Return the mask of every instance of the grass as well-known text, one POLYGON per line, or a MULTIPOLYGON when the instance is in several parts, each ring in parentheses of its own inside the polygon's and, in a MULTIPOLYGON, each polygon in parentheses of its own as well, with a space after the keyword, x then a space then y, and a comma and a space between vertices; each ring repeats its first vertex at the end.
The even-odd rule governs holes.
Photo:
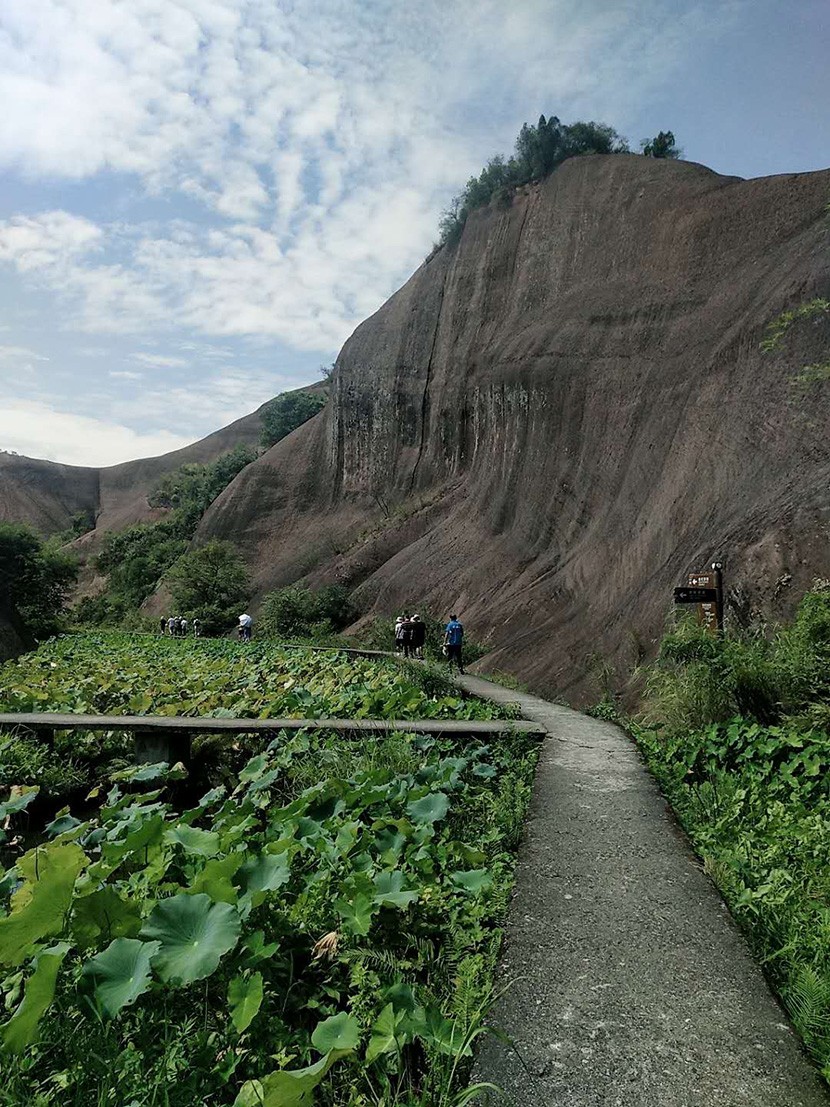
POLYGON ((645 709, 640 719, 625 720, 710 874, 725 898, 825 1079, 830 1080, 830 728, 830 584, 820 580, 804 598, 792 624, 715 638, 687 620, 665 637, 657 663, 647 671, 645 709))

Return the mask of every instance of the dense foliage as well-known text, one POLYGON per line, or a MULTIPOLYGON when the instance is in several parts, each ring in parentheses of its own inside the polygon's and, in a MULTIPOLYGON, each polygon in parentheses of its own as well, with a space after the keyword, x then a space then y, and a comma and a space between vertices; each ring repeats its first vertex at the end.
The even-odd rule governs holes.
POLYGON ((250 448, 241 445, 207 464, 187 464, 165 475, 148 494, 148 505, 169 509, 170 514, 159 522, 136 524, 122 531, 107 533, 96 563, 97 569, 107 576, 107 586, 101 594, 85 599, 76 610, 77 621, 82 624, 120 624, 133 619, 144 600, 154 592, 163 577, 186 552, 202 516, 210 504, 256 455, 250 448))
POLYGON ((684 624, 664 640, 660 658, 650 675, 647 718, 631 727, 666 793, 779 992, 805 1042, 830 1080, 830 697, 830 586, 824 581, 806 595, 792 624, 768 634, 712 636, 693 624, 684 624))
POLYGON ((3 523, 0 527, 0 610, 16 613, 30 632, 37 637, 43 637, 55 632, 60 626, 68 595, 77 575, 77 563, 72 556, 43 541, 29 528, 22 525, 3 523))
POLYGON ((198 618, 207 634, 223 632, 233 625, 249 597, 251 589, 250 575, 234 546, 228 542, 213 540, 200 547, 182 555, 167 572, 165 579, 171 591, 178 613, 190 619, 198 618))
MULTIPOLYGON (((55 711, 100 714, 165 714, 250 717, 445 718, 485 719, 505 716, 491 704, 461 698, 450 684, 428 670, 347 657, 340 652, 316 653, 260 640, 245 644, 224 640, 180 640, 160 636, 109 633, 64 636, 0 669, 0 711, 55 711)), ((93 784, 113 766, 121 768, 130 746, 123 736, 57 731, 53 748, 36 739, 0 739, 0 788, 14 784, 38 784, 55 793, 93 784)))
MULTIPOLYGON (((451 244, 459 239, 467 218, 473 210, 486 206, 493 200, 509 202, 511 191, 519 186, 545 177, 566 160, 572 157, 589 154, 630 153, 627 142, 610 126, 592 121, 563 124, 555 115, 547 118, 542 114, 536 125, 524 123, 517 138, 513 156, 507 159, 501 156, 492 157, 478 177, 471 177, 460 194, 455 197, 449 209, 443 213, 439 226, 439 245, 451 244)), ((680 155, 671 132, 661 132, 656 138, 645 143, 643 152, 653 157, 676 157, 680 155)))
POLYGON ((326 396, 322 394, 302 391, 294 391, 279 395, 264 407, 261 417, 262 423, 261 444, 268 448, 292 432, 320 411, 326 405, 326 396))
POLYGON ((679 159, 682 152, 677 146, 674 134, 670 131, 661 131, 652 139, 642 142, 642 152, 644 156, 660 159, 679 159))
MULTIPOLYGON (((7 1015, 0 1029, 4 1057, 0 1104, 75 1107, 196 1107, 205 1104, 278 1107, 324 1104, 446 1105, 456 1099, 489 993, 536 754, 528 739, 508 734, 478 746, 441 737, 396 735, 355 743, 332 734, 283 734, 236 769, 228 788, 215 787, 184 811, 175 810, 178 771, 151 765, 128 774, 90 818, 60 812, 41 843, 15 854, 7 841, 5 875, 0 878, 0 987, 7 1015)), ((329 711, 454 714, 465 704, 412 687, 401 668, 255 644, 93 636, 57 642, 1 672, 4 704, 123 710, 175 710, 189 713, 307 711, 313 703, 329 711)), ((19 790, 5 801, 0 787, 0 817, 22 818, 34 794, 19 790)))
POLYGON ((259 632, 266 635, 285 638, 322 637, 342 630, 358 617, 358 613, 351 600, 348 590, 341 585, 326 586, 316 591, 296 585, 272 591, 264 599, 258 622, 259 632))
POLYGON ((256 459, 256 450, 241 444, 207 464, 187 464, 165 475, 154 487, 148 495, 149 506, 167 508, 185 512, 189 517, 194 515, 200 517, 214 500, 246 466, 256 459))

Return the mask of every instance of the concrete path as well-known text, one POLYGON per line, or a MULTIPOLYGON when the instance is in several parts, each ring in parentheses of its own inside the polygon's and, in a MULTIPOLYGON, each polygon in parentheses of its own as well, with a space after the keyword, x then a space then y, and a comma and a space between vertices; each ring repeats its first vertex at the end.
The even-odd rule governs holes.
POLYGON ((523 717, 543 723, 550 734, 543 746, 507 930, 499 984, 510 986, 491 1014, 490 1023, 510 1037, 513 1049, 490 1036, 482 1042, 474 1076, 503 1088, 490 1102, 518 1107, 828 1107, 829 1097, 712 883, 705 876, 630 740, 617 727, 468 675, 458 681, 469 692, 501 702, 519 703, 523 717))

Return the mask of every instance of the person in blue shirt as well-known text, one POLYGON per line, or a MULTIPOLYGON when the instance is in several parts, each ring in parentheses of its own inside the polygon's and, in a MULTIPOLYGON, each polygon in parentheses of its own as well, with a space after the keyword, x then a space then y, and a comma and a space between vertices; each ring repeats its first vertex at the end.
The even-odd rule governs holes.
POLYGON ((462 650, 464 630, 456 615, 452 614, 448 623, 445 628, 444 645, 446 649, 446 655, 449 665, 457 664, 460 673, 464 673, 462 657, 462 650))

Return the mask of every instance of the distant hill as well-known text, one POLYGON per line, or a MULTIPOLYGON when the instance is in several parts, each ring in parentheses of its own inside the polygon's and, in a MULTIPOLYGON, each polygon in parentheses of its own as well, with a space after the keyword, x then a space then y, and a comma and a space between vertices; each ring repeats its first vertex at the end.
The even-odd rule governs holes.
POLYGON ((70 466, 16 455, 0 454, 0 521, 26 522, 44 536, 62 533, 69 529, 75 516, 88 515, 94 522, 97 531, 120 530, 133 523, 160 517, 165 513, 149 508, 146 495, 164 474, 184 464, 209 462, 240 444, 255 446, 259 443, 261 424, 261 408, 201 440, 179 450, 156 457, 100 468, 70 466))

